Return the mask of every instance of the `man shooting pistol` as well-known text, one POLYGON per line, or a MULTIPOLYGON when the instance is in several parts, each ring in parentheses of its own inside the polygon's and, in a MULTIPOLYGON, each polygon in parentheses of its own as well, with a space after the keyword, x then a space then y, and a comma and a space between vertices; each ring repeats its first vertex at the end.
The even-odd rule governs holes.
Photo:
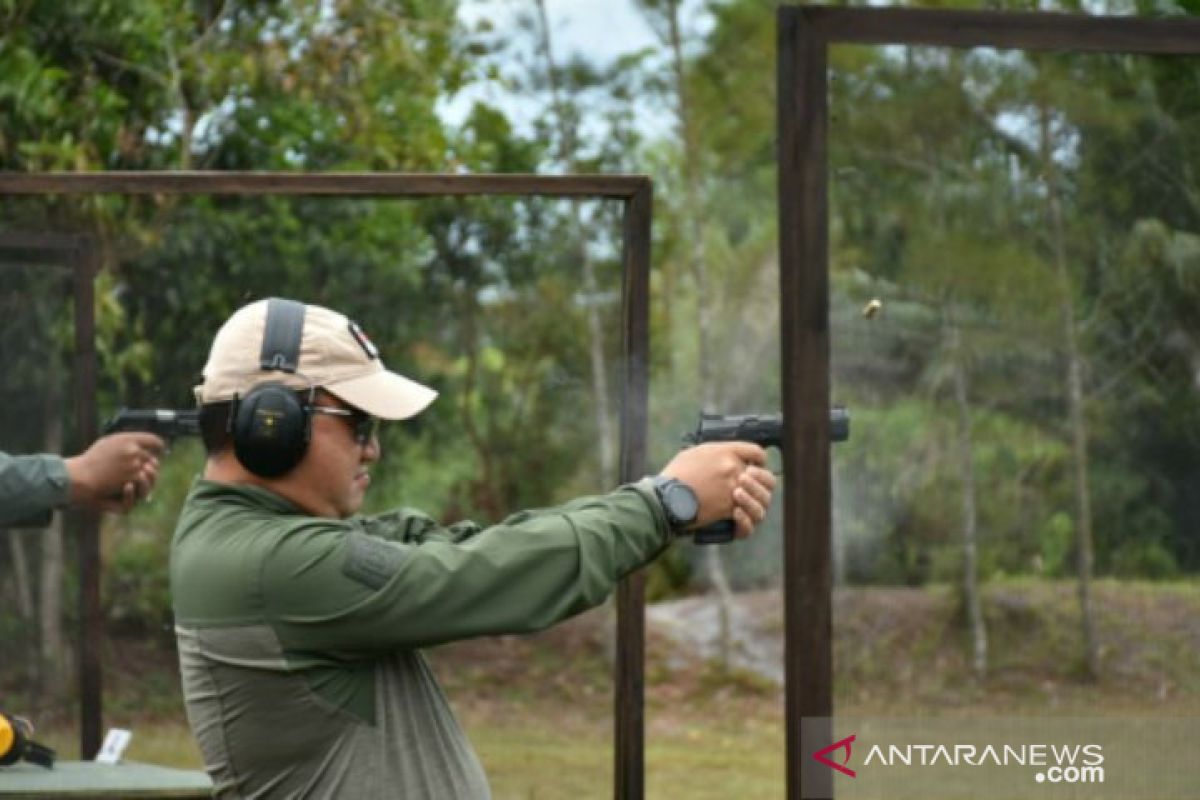
MULTIPOLYGON (((770 447, 781 449, 784 422, 782 413, 768 414, 734 415, 702 414, 696 432, 685 434, 684 441, 693 445, 709 442, 748 441, 765 448, 770 447)), ((725 543, 734 539, 736 527, 733 520, 726 519, 696 530, 693 535, 693 542, 701 545, 725 543)), ((849 438, 849 410, 841 406, 834 406, 830 412, 830 440, 835 443, 845 441, 849 438)))

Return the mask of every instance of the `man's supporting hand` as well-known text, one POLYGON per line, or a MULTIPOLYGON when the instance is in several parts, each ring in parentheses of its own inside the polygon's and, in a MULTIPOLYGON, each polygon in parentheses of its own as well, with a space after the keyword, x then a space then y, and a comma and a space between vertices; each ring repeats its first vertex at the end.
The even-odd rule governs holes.
POLYGON ((766 467, 766 454, 763 448, 748 442, 712 442, 681 450, 661 471, 662 476, 678 479, 692 488, 699 502, 699 513, 694 528, 704 527, 720 520, 731 518, 735 521, 737 538, 746 538, 765 517, 775 484, 775 477, 766 467))
POLYGON ((83 453, 65 461, 71 484, 71 504, 102 511, 128 512, 139 500, 148 496, 158 478, 159 458, 165 447, 164 441, 155 435, 141 432, 114 434, 100 438, 83 453))

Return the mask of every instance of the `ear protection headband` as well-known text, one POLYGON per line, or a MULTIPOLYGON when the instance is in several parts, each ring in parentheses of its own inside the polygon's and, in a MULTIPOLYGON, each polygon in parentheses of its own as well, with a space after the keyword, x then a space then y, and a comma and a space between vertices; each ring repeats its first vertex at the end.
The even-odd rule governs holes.
MULTIPOLYGON (((286 474, 303 459, 311 437, 311 415, 308 409, 312 404, 315 387, 309 387, 307 402, 303 401, 294 389, 277 382, 270 382, 256 386, 243 397, 234 396, 230 410, 229 429, 237 458, 247 470, 262 477, 273 478, 286 474)), ((305 306, 297 301, 279 298, 269 298, 259 366, 264 371, 280 371, 293 374, 297 373, 305 310, 305 306)))

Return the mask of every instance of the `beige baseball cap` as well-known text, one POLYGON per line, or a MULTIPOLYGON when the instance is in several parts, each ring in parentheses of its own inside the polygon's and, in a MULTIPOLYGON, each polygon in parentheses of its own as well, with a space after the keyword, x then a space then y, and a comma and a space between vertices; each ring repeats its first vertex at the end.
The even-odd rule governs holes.
POLYGON ((256 385, 274 381, 300 390, 316 387, 324 389, 350 405, 381 419, 398 420, 409 418, 421 412, 436 398, 437 392, 385 368, 374 345, 357 324, 340 313, 315 305, 305 305, 297 364, 294 372, 264 369, 260 363, 267 317, 268 300, 261 300, 240 308, 224 323, 215 336, 203 374, 203 382, 194 388, 198 403, 205 404, 232 400, 235 395, 244 396, 256 385))

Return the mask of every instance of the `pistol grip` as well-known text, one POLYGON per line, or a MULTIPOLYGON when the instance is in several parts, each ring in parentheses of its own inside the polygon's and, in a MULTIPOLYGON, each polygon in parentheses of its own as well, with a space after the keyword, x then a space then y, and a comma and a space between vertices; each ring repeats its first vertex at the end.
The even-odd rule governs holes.
POLYGON ((692 537, 695 544, 699 545, 720 544, 730 542, 735 538, 736 524, 732 519, 725 519, 695 530, 692 537))

